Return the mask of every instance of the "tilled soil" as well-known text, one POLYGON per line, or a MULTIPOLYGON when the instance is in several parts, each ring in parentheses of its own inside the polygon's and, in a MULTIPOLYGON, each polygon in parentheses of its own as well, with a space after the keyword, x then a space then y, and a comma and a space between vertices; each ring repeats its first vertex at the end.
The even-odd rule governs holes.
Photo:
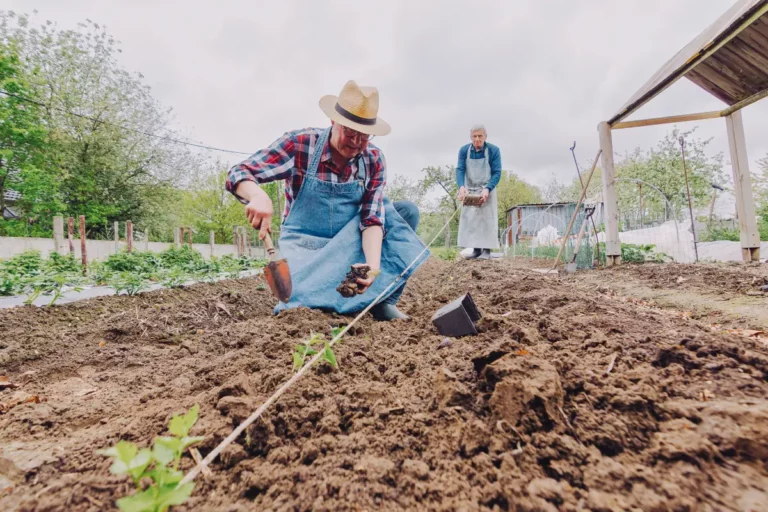
MULTIPOLYGON (((712 331, 710 326, 672 312, 620 300, 602 292, 587 293, 578 276, 546 277, 506 261, 444 263, 430 260, 409 283, 402 304, 412 321, 381 323, 366 318, 337 345, 338 371, 322 365, 315 367, 212 465, 212 476, 200 476, 191 500, 174 510, 509 510, 554 511, 768 510, 768 381, 768 348, 758 340, 712 331), (435 310, 469 290, 483 315, 477 336, 445 341, 429 322, 435 310)), ((124 478, 108 474, 110 461, 94 452, 124 439, 147 445, 162 432, 170 416, 199 403, 201 418, 192 433, 207 436, 200 450, 204 456, 292 374, 291 349, 314 331, 327 334, 350 318, 297 309, 272 317, 273 300, 258 277, 128 297, 109 297, 47 309, 21 308, 0 312, 0 372, 20 387, 0 391, 0 403, 11 404, 35 395, 41 403, 21 403, 0 416, 0 510, 108 510, 132 488, 124 478)), ((624 271, 649 273, 648 281, 668 279, 662 265, 624 271)), ((751 283, 753 270, 732 268, 732 279, 751 283)), ((194 463, 185 456, 185 470, 194 463)))

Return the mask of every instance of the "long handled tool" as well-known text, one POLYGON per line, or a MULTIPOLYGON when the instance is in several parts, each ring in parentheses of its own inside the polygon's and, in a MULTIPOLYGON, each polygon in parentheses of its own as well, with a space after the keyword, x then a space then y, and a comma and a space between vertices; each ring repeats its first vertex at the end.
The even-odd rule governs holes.
POLYGON ((560 262, 561 257, 577 215, 584 199, 592 177, 603 149, 599 149, 596 156, 591 169, 584 184, 578 201, 575 209, 565 233, 565 235, 554 263, 550 271, 555 270, 560 262))
POLYGON ((292 292, 292 283, 290 271, 288 263, 285 258, 278 258, 278 254, 273 244, 271 234, 263 238, 270 260, 264 271, 267 282, 274 296, 283 303, 287 303, 291 296, 292 292))
POLYGON ((587 225, 595 210, 595 206, 590 206, 585 208, 585 217, 583 221, 578 235, 575 243, 573 255, 571 260, 566 266, 566 271, 575 271, 576 267, 576 261, 579 251, 581 243, 587 227, 587 225))
MULTIPOLYGON (((600 259, 599 238, 594 219, 595 218, 590 215, 595 238, 596 260, 596 267, 599 268, 600 264, 600 259)), ((579 178, 580 182, 582 188, 584 188, 584 183, 582 178, 581 171, 576 158, 575 153, 576 141, 574 141, 573 145, 570 149, 579 178)), ((594 210, 591 212, 594 213, 594 210)))

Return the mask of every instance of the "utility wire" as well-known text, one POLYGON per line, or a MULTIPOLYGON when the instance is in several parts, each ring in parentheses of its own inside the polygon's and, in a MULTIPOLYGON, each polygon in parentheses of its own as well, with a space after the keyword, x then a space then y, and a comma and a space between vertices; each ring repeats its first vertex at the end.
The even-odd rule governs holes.
POLYGON ((18 99, 22 101, 37 105, 46 108, 50 108, 61 112, 68 115, 88 120, 96 123, 100 123, 117 127, 121 129, 141 134, 147 136, 175 143, 210 150, 243 155, 251 155, 251 153, 225 149, 205 145, 181 140, 169 137, 152 134, 144 131, 109 122, 84 115, 75 113, 59 107, 54 106, 50 106, 38 101, 13 93, 4 90, 0 90, 0 94, 18 99))

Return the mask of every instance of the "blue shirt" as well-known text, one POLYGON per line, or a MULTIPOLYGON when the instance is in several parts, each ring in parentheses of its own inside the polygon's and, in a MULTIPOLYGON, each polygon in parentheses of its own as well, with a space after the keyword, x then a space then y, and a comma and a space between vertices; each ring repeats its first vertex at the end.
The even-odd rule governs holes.
POLYGON ((491 170, 491 177, 489 182, 486 186, 490 192, 497 186, 501 178, 502 170, 501 157, 499 148, 492 144, 486 142, 480 151, 476 151, 471 143, 464 146, 459 150, 458 163, 456 170, 456 178, 458 186, 461 187, 465 185, 465 179, 467 151, 470 151, 470 159, 483 159, 486 147, 489 152, 489 162, 491 170))

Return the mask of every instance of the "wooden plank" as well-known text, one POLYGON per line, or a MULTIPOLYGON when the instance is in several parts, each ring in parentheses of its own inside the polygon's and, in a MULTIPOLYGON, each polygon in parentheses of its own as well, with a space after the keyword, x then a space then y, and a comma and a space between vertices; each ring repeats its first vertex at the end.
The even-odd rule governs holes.
POLYGON ((658 71, 655 75, 666 74, 663 78, 654 83, 655 77, 643 86, 646 90, 640 95, 634 98, 608 121, 611 126, 616 124, 650 101, 679 79, 704 62, 726 44, 762 16, 768 12, 768 1, 757 5, 755 10, 747 17, 742 19, 738 24, 734 23, 726 27, 719 28, 714 24, 704 32, 714 29, 721 30, 720 34, 715 34, 709 45, 697 51, 692 49, 694 53, 689 56, 680 55, 687 47, 682 50, 658 71), (676 65, 675 61, 682 57, 684 64, 670 71, 670 65, 676 65))
POLYGON ((721 117, 720 110, 700 113, 680 115, 638 120, 620 122, 611 127, 613 129, 621 129, 639 127, 667 124, 699 120, 710 119, 721 117))
POLYGON ((749 84, 742 83, 742 79, 731 69, 716 59, 711 58, 705 63, 704 63, 697 69, 700 74, 727 92, 732 99, 728 104, 731 104, 750 95, 749 84))
POLYGON ((758 49, 763 53, 768 52, 768 17, 764 16, 757 20, 746 30, 742 34, 738 35, 751 44, 754 48, 758 49))
POLYGON ((727 116, 748 106, 768 96, 768 88, 767 88, 723 110, 721 113, 723 117, 727 116))
POLYGON ((753 43, 745 39, 738 37, 731 42, 728 46, 733 51, 743 55, 749 62, 753 63, 758 70, 758 74, 764 79, 768 74, 765 70, 768 70, 768 50, 764 52, 760 51, 760 49, 755 47, 753 43))
POLYGON ((686 76, 686 78, 697 85, 716 98, 728 105, 733 104, 736 100, 727 92, 699 72, 699 68, 690 72, 686 76))
MULTIPOLYGON (((752 191, 742 118, 740 110, 726 117, 732 167, 734 187, 741 239, 742 249, 760 248, 760 238, 757 226, 755 205, 752 191)), ((752 251, 743 251, 745 261, 751 261, 752 251)))
POLYGON ((131 254, 133 247, 133 228, 132 223, 129 219, 126 223, 126 232, 127 252, 131 254))
POLYGON ((600 145, 602 157, 602 173, 605 229, 606 235, 606 267, 621 263, 621 249, 619 237, 619 222, 618 197, 616 188, 611 127, 607 122, 601 122, 598 126, 600 145))
POLYGON ((745 58, 745 54, 740 54, 738 48, 733 46, 733 42, 712 57, 712 60, 721 64, 729 69, 739 77, 739 87, 745 91, 750 92, 745 96, 737 99, 740 100, 765 88, 768 84, 766 80, 766 73, 754 64, 745 58))

